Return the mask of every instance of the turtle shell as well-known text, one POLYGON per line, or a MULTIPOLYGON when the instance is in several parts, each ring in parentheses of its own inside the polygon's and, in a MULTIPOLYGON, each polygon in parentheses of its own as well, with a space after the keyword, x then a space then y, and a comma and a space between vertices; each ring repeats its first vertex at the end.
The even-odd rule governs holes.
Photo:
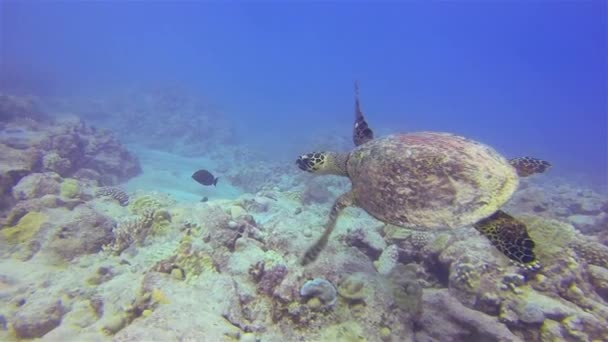
POLYGON ((378 219, 391 224, 406 227, 415 227, 424 229, 453 228, 473 224, 482 219, 491 215, 507 202, 518 187, 519 179, 515 170, 504 157, 492 148, 481 143, 453 134, 433 132, 418 132, 420 133, 397 134, 375 139, 359 146, 348 155, 347 167, 357 205, 378 219))

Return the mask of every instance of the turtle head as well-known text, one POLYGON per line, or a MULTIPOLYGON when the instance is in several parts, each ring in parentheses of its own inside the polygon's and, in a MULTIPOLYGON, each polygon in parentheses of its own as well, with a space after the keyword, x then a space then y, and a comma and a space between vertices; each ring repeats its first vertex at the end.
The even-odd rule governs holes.
POLYGON ((295 164, 302 170, 317 174, 332 174, 336 175, 347 176, 346 166, 347 156, 348 155, 334 152, 314 152, 300 155, 295 164))

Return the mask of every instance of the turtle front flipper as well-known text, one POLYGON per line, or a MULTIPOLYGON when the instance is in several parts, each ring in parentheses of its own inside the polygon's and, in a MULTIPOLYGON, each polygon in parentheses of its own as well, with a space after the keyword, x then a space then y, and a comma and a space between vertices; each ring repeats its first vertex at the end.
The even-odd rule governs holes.
POLYGON ((509 162, 516 170, 520 177, 526 177, 538 173, 542 173, 549 169, 552 166, 549 162, 539 159, 531 157, 520 157, 518 158, 510 159, 509 162))
POLYGON ((534 251, 535 242, 528 236, 526 225, 504 212, 499 210, 491 216, 484 219, 475 224, 474 227, 490 240, 493 245, 506 256, 531 270, 536 270, 540 269, 541 265, 536 259, 534 251))
POLYGON ((329 218, 325 225, 325 230, 323 234, 316 243, 307 250, 300 263, 304 266, 315 261, 328 242, 329 237, 334 229, 338 217, 344 208, 353 204, 354 202, 354 196, 352 192, 348 192, 343 194, 336 200, 331 209, 329 218))
POLYGON ((359 89, 358 80, 355 83, 355 122, 353 132, 353 141, 356 147, 373 139, 373 131, 369 127, 365 119, 362 111, 360 106, 359 95, 359 89))

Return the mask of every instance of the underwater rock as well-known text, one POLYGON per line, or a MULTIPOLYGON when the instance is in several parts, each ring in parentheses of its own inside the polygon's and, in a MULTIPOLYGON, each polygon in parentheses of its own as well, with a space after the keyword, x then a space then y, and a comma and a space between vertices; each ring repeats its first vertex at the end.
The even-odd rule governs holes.
POLYGON ((80 120, 71 121, 40 123, 33 127, 25 122, 19 125, 13 124, 10 130, 18 133, 0 137, 0 185, 3 194, 14 185, 23 177, 32 172, 54 172, 63 177, 73 177, 79 179, 84 176, 83 180, 99 182, 103 185, 112 185, 129 179, 140 173, 141 169, 138 159, 133 155, 107 130, 98 130, 88 127, 80 120))
POLYGON ((392 269, 389 276, 390 286, 395 302, 400 309, 410 314, 415 319, 419 317, 422 312, 422 303, 423 289, 418 280, 417 274, 412 266, 416 266, 414 264, 408 265, 399 264, 392 269))
POLYGON ((576 214, 577 215, 572 215, 568 217, 568 221, 576 227, 580 231, 584 233, 591 233, 598 230, 599 227, 597 228, 600 218, 595 216, 576 214))
POLYGON ((347 244, 350 246, 356 247, 371 258, 374 259, 378 259, 382 252, 386 247, 387 245, 382 236, 374 229, 365 229, 360 227, 356 228, 349 232, 345 239, 347 244))
POLYGON ((49 218, 46 214, 39 212, 29 212, 22 217, 21 217, 15 226, 9 227, 2 230, 1 231, 4 237, 10 244, 17 245, 25 245, 37 236, 49 218))
POLYGON ((608 302, 608 269, 594 265, 589 265, 589 272, 591 280, 592 285, 594 286, 595 290, 604 300, 608 302))
POLYGON ((537 304, 533 302, 528 302, 519 309, 519 319, 523 322, 529 324, 542 324, 545 319, 545 315, 541 308, 537 304))
POLYGON ((38 99, 32 96, 16 96, 8 94, 0 93, 0 122, 5 122, 21 120, 46 121, 50 119, 49 116, 42 111, 39 104, 38 99))
POLYGON ((286 266, 282 264, 278 264, 273 266, 268 270, 263 271, 257 286, 259 292, 269 295, 273 294, 274 290, 283 280, 288 274, 288 270, 286 266))
POLYGON ((247 212, 258 213, 264 213, 269 211, 272 206, 274 201, 266 197, 262 196, 258 196, 252 197, 245 195, 239 201, 239 206, 243 207, 247 212))
POLYGON ((30 339, 35 338, 40 338, 61 324, 62 318, 67 311, 60 300, 49 298, 33 301, 29 301, 21 307, 12 321, 12 326, 17 337, 30 339))
POLYGON ((113 233, 114 221, 113 219, 94 210, 85 206, 80 206, 74 209, 74 216, 69 223, 63 225, 56 231, 48 245, 48 249, 65 260, 72 260, 82 255, 96 253, 102 250, 102 247, 112 242, 114 237, 113 233))
POLYGON ((326 307, 332 306, 336 303, 337 297, 337 291, 334 285, 328 281, 321 278, 317 278, 312 280, 307 281, 302 287, 300 291, 300 295, 310 301, 311 299, 315 298, 321 301, 321 306, 326 307))
POLYGON ((31 148, 24 150, 16 149, 9 147, 2 143, 0 143, 0 209, 9 206, 14 199, 11 195, 11 189, 25 176, 37 170, 37 166, 41 157, 41 153, 35 148, 31 148))
POLYGON ((423 296, 423 304, 424 310, 417 322, 419 329, 416 333, 416 341, 468 341, 472 335, 483 341, 522 341, 522 339, 515 335, 504 325, 500 323, 493 317, 467 307, 462 304, 456 299, 450 295, 448 289, 425 289, 423 296))
POLYGON ((61 179, 59 175, 53 172, 47 172, 45 173, 34 173, 24 177, 20 180, 18 184, 14 186, 12 192, 16 200, 25 200, 37 198, 50 194, 56 195, 59 194, 61 179))
POLYGON ((62 175, 68 175, 73 167, 72 163, 69 158, 62 157, 56 152, 49 152, 45 153, 42 159, 42 166, 43 170, 52 171, 62 175))
POLYGON ((242 207, 237 205, 233 205, 228 208, 228 212, 233 220, 235 220, 240 218, 243 216, 248 214, 246 210, 242 207))

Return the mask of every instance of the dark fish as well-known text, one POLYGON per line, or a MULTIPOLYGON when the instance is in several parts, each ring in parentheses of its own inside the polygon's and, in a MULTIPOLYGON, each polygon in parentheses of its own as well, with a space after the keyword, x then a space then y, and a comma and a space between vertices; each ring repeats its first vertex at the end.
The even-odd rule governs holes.
POLYGON ((199 183, 203 185, 208 185, 206 186, 212 185, 216 186, 217 182, 219 178, 214 177, 210 172, 204 169, 203 169, 196 171, 192 176, 193 179, 199 183))

